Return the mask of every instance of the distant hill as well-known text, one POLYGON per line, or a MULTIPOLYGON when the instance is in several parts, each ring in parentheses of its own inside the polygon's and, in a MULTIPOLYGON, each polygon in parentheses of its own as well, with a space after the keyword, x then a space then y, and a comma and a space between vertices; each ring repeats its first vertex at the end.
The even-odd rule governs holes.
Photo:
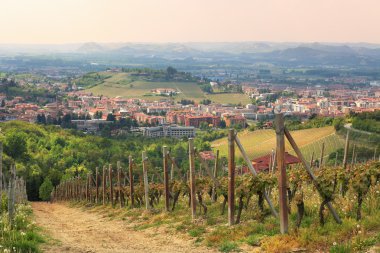
MULTIPOLYGON (((235 65, 233 66, 259 64, 265 63, 277 66, 292 67, 313 67, 318 66, 331 67, 380 67, 380 45, 364 43, 298 43, 254 42, 211 42, 207 43, 201 42, 177 43, 100 43, 91 42, 80 45, 76 44, 60 45, 0 45, 0 56, 22 53, 31 53, 41 55, 54 53, 54 59, 60 59, 59 55, 64 59, 69 59, 73 61, 89 63, 94 62, 100 62, 105 65, 121 65, 160 66, 176 65, 189 66, 209 64, 235 65)), ((5 64, 12 64, 11 61, 5 64)))
POLYGON ((104 52, 105 50, 105 48, 99 44, 94 42, 89 42, 84 44, 77 49, 77 52, 82 53, 87 53, 87 54, 91 53, 95 53, 104 52))

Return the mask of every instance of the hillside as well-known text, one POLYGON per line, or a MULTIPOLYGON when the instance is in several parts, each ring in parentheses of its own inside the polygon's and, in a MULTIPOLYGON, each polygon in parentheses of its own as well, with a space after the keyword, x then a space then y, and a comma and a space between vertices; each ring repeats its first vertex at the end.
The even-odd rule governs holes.
MULTIPOLYGON (((325 156, 327 157, 329 153, 343 147, 344 141, 341 137, 336 134, 333 127, 329 126, 329 127, 316 128, 294 131, 292 131, 292 135, 297 143, 300 147, 307 160, 311 159, 312 154, 314 151, 315 157, 320 157, 321 147, 322 143, 325 142, 325 156)), ((259 130, 252 132, 245 131, 238 134, 239 137, 248 154, 251 159, 270 153, 272 149, 275 149, 276 143, 276 138, 274 130, 270 129, 266 130, 259 130)), ((226 137, 212 142, 213 149, 219 149, 222 155, 227 155, 227 146, 228 142, 226 137)), ((286 141, 286 149, 289 153, 293 153, 289 143, 286 141)), ((241 157, 240 153, 238 151, 236 156, 241 157)))
POLYGON ((177 89, 180 93, 175 96, 175 100, 180 100, 184 98, 198 101, 206 98, 201 90, 198 85, 194 82, 186 82, 180 81, 181 82, 172 81, 149 81, 142 78, 131 77, 131 75, 127 73, 113 73, 107 78, 103 80, 95 86, 86 90, 98 95, 103 95, 111 97, 119 96, 127 98, 141 98, 149 100, 156 100, 160 98, 152 95, 151 90, 159 88, 170 88, 177 89))
POLYGON ((207 94, 202 91, 201 87, 197 84, 195 80, 178 80, 164 80, 164 78, 160 78, 148 76, 137 76, 130 73, 120 72, 122 73, 102 72, 95 73, 89 73, 76 80, 77 85, 80 86, 85 87, 87 91, 91 92, 97 95, 102 95, 110 97, 120 96, 126 98, 138 98, 148 100, 158 100, 166 97, 155 95, 150 90, 161 88, 168 88, 175 89, 180 92, 172 98, 176 101, 180 101, 182 99, 194 100, 195 102, 199 102, 204 99, 209 99, 213 102, 219 103, 244 104, 250 103, 250 99, 247 95, 240 93, 225 93, 207 94))

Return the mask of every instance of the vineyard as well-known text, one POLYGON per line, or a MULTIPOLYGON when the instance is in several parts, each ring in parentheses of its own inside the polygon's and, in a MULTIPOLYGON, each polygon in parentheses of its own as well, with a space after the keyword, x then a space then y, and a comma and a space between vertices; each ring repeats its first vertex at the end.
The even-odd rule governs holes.
MULTIPOLYGON (((113 216, 129 220, 137 231, 162 226, 172 232, 183 232, 196 239, 194 243, 218 248, 222 252, 257 249, 266 252, 313 251, 318 250, 324 252, 360 252, 380 243, 380 164, 377 160, 376 150, 372 157, 364 162, 349 162, 350 139, 339 141, 336 147, 345 146, 343 161, 335 166, 325 164, 321 160, 337 149, 321 148, 320 163, 313 162, 312 147, 305 145, 299 148, 291 133, 281 126, 281 119, 277 119, 275 138, 276 155, 272 158, 267 172, 257 173, 249 159, 243 143, 233 130, 229 130, 228 147, 228 168, 224 167, 217 154, 212 161, 204 159, 194 147, 193 139, 189 139, 188 168, 179 168, 165 145, 162 149, 162 174, 150 162, 144 151, 141 164, 137 164, 131 155, 127 166, 123 166, 120 162, 94 169, 92 173, 75 177, 62 182, 52 192, 52 201, 68 201, 85 204, 87 208, 109 213, 113 216), (235 166, 235 146, 248 166, 248 173, 244 173, 235 166), (286 166, 285 149, 290 151, 290 147, 300 160, 298 164, 286 166), (285 135, 290 144, 285 146, 285 135)), ((334 133, 323 137, 322 146, 329 146, 338 138, 334 133)), ((355 157, 353 150, 350 156, 355 157)))
MULTIPOLYGON (((323 127, 323 128, 300 130, 292 132, 295 139, 299 145, 306 159, 310 160, 313 153, 318 157, 320 157, 321 145, 325 142, 326 150, 326 155, 344 147, 344 139, 335 133, 334 127, 323 127)), ((247 147, 246 150, 250 158, 255 158, 269 153, 276 147, 276 138, 274 130, 270 129, 260 130, 252 132, 245 131, 238 134, 239 138, 242 140, 242 144, 247 147)), ((212 143, 212 148, 220 150, 222 155, 227 155, 227 138, 217 140, 212 143)), ((286 147, 289 153, 295 154, 294 153, 289 143, 286 142, 286 147)), ((237 153, 238 158, 242 156, 237 153)))

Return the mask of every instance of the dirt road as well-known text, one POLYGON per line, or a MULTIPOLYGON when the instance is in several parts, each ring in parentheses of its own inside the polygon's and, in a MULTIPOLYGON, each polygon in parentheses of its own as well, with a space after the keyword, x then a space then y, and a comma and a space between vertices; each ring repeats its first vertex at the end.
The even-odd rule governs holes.
POLYGON ((216 251, 202 247, 195 246, 192 241, 180 238, 174 235, 163 233, 151 233, 143 231, 136 231, 126 226, 127 221, 122 221, 110 220, 103 217, 99 214, 83 211, 78 208, 72 208, 60 203, 51 204, 39 202, 31 203, 34 211, 36 222, 53 240, 57 240, 57 243, 50 243, 43 248, 43 252, 50 252, 54 253, 65 252, 84 253, 101 252, 109 253, 132 252, 136 253, 145 252, 202 252, 207 253, 216 251))

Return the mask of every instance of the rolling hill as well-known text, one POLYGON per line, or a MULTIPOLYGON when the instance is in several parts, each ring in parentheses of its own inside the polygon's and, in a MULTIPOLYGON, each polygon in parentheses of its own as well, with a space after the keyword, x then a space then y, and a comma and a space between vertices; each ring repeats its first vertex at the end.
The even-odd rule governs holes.
POLYGON ((126 98, 139 98, 147 100, 158 100, 166 97, 152 95, 151 89, 164 88, 170 88, 177 89, 180 93, 173 97, 177 101, 184 99, 194 100, 196 103, 204 99, 209 99, 214 102, 221 103, 246 104, 251 102, 247 95, 239 93, 226 93, 208 94, 204 93, 196 82, 192 81, 153 81, 147 78, 132 76, 128 73, 97 72, 99 73, 92 73, 84 76, 76 81, 79 86, 85 87, 87 91, 97 95, 104 95, 110 97, 114 97, 118 96, 126 98))

